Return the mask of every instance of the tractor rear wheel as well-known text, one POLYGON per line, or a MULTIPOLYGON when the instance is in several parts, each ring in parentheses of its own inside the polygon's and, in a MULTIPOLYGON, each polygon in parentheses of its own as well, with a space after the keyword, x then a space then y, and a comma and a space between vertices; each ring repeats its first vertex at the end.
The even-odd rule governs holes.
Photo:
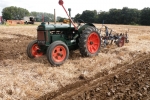
POLYGON ((100 32, 94 27, 90 26, 86 28, 80 36, 79 41, 79 48, 81 55, 86 57, 90 56, 94 56, 98 54, 100 52, 101 42, 100 32))
POLYGON ((54 42, 49 46, 47 50, 47 55, 46 53, 48 61, 53 65, 56 66, 63 64, 65 61, 66 60, 68 59, 69 55, 69 51, 68 47, 64 42, 60 41, 56 41, 54 42))
POLYGON ((28 44, 27 50, 27 54, 29 58, 34 58, 42 56, 42 55, 45 53, 41 51, 40 47, 37 43, 37 40, 35 40, 31 42, 28 44))
POLYGON ((125 39, 122 35, 118 40, 117 42, 117 46, 120 47, 124 46, 125 39))

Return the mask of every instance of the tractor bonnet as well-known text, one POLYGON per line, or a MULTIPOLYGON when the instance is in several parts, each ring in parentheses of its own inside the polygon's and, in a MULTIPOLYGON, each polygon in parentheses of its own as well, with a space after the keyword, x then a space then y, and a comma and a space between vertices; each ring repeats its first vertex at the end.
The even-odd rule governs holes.
POLYGON ((37 30, 45 30, 54 31, 58 30, 56 31, 61 30, 67 30, 71 28, 71 29, 75 29, 74 28, 72 24, 70 28, 70 25, 68 24, 50 24, 48 25, 44 23, 40 23, 42 24, 38 26, 37 30))

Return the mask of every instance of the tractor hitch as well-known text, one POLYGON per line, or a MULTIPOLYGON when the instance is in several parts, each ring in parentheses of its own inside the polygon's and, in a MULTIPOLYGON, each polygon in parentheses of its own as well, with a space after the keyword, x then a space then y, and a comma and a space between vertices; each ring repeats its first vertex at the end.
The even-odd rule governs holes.
POLYGON ((104 26, 105 28, 104 27, 105 31, 104 30, 105 34, 102 36, 101 37, 101 38, 103 42, 102 43, 104 47, 109 44, 112 44, 114 42, 118 47, 122 47, 124 44, 124 43, 128 43, 129 42, 128 37, 127 31, 125 34, 123 33, 124 34, 120 33, 120 34, 113 31, 112 29, 107 27, 107 26, 103 25, 102 26, 100 29, 101 32, 103 27, 104 26), (114 35, 111 33, 116 33, 114 35))

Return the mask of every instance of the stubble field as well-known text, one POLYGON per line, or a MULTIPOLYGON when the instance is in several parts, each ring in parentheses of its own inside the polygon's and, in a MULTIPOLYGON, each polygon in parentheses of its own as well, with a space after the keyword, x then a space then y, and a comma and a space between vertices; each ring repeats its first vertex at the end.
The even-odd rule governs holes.
MULTIPOLYGON (((101 49, 100 53, 95 57, 91 57, 87 58, 81 56, 78 50, 70 52, 69 59, 62 65, 58 67, 54 67, 49 64, 47 60, 46 56, 34 59, 27 58, 26 50, 27 46, 31 41, 36 39, 36 33, 37 25, 27 25, 25 26, 0 26, 0 99, 5 100, 15 100, 19 99, 24 100, 30 100, 37 99, 41 100, 46 99, 62 100, 63 99, 68 100, 72 99, 77 100, 87 100, 88 97, 91 100, 104 100, 121 98, 122 99, 125 97, 130 97, 134 99, 138 98, 142 100, 146 100, 150 99, 150 64, 149 60, 150 56, 150 26, 141 26, 119 25, 106 25, 115 31, 120 33, 124 33, 129 30, 129 38, 130 42, 122 47, 118 47, 114 44, 101 49), (115 85, 118 83, 122 83, 120 92, 115 85), (139 82, 137 87, 132 88, 137 81, 139 82), (123 81, 127 79, 131 80, 127 84, 123 81), (129 91, 128 96, 125 96, 127 91, 129 91), (116 77, 116 83, 113 82, 116 77), (98 93, 95 92, 97 88, 98 93), (144 81, 138 81, 142 79, 144 81), (91 99, 95 97, 97 99, 91 99)), ((101 28, 101 24, 95 24, 97 28, 101 28)))

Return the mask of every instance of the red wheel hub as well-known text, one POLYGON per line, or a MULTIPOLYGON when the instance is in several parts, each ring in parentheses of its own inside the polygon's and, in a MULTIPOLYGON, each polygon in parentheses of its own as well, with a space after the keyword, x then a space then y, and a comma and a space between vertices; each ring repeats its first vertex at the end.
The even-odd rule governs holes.
POLYGON ((100 42, 100 38, 98 34, 94 32, 92 32, 89 36, 87 40, 87 48, 90 53, 96 53, 98 50, 101 43, 100 42))
POLYGON ((38 45, 36 44, 34 44, 31 49, 31 52, 34 57, 39 57, 43 55, 43 52, 40 52, 40 49, 38 45))
POLYGON ((61 61, 65 60, 67 53, 65 47, 61 46, 57 46, 53 49, 52 53, 52 57, 55 62, 63 62, 61 61))
POLYGON ((119 42, 119 47, 122 47, 124 44, 124 37, 122 37, 119 42))

